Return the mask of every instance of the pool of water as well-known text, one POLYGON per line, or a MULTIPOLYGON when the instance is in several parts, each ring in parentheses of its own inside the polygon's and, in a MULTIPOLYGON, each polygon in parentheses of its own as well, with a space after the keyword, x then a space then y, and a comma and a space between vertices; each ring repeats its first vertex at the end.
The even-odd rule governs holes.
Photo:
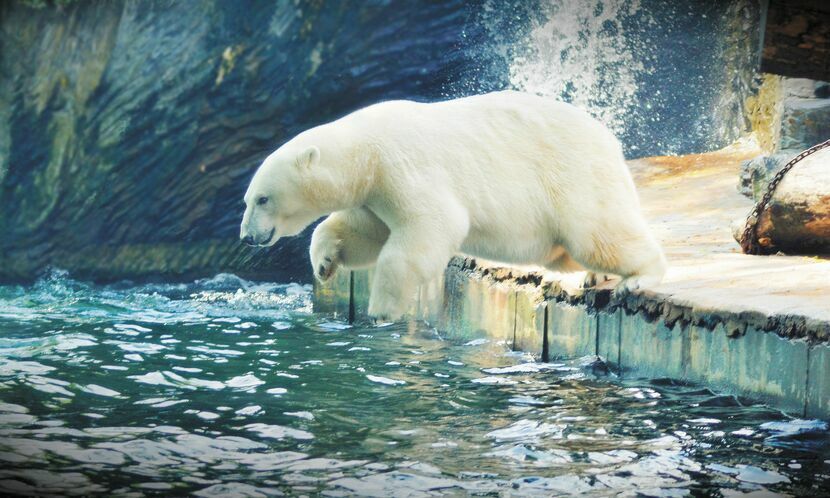
POLYGON ((701 388, 662 380, 621 380, 611 375, 593 358, 543 364, 503 343, 455 341, 424 325, 352 326, 312 312, 309 286, 250 283, 228 274, 191 283, 93 286, 54 272, 31 286, 0 286, 0 493, 28 495, 152 495, 241 496, 304 495, 422 496, 445 495, 547 496, 567 494, 648 496, 809 494, 817 496, 830 487, 830 440, 825 422, 793 419, 771 409, 701 388))

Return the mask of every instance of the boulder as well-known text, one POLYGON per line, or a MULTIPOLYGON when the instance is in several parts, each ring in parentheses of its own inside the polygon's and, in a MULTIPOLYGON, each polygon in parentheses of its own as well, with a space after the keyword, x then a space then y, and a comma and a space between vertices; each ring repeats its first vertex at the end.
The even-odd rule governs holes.
POLYGON ((784 77, 782 80, 782 89, 786 97, 809 98, 816 98, 816 90, 819 83, 815 80, 804 78, 790 78, 784 77))
POLYGON ((742 161, 740 173, 740 180, 738 188, 740 193, 757 201, 765 192, 768 184, 775 174, 793 158, 801 152, 801 149, 788 149, 769 155, 762 155, 746 161, 742 161))
POLYGON ((789 97, 784 100, 781 127, 780 150, 797 149, 803 150, 815 144, 830 138, 830 99, 808 98, 789 97))
POLYGON ((808 254, 830 254, 830 148, 826 148, 798 162, 783 179, 769 204, 761 216, 757 231, 762 251, 768 254, 778 252, 808 254))

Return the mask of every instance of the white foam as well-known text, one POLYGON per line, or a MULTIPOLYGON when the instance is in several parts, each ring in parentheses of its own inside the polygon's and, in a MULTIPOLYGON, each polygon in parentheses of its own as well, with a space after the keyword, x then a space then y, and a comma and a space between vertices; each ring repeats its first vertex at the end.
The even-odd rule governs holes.
POLYGON ((298 411, 296 412, 283 412, 284 415, 296 417, 308 420, 314 420, 314 416, 311 412, 305 411, 298 411))
POLYGON ((206 498, 237 497, 235 498, 265 498, 271 496, 284 496, 284 493, 275 488, 254 486, 249 484, 238 482, 224 482, 215 484, 200 490, 193 492, 194 496, 206 498))
POLYGON ((740 470, 736 477, 738 480, 755 484, 769 484, 786 483, 790 482, 789 478, 781 474, 774 471, 765 470, 757 467, 739 465, 737 466, 740 470))
POLYGON ((246 430, 258 433, 262 437, 276 439, 282 439, 289 438, 301 440, 310 440, 314 438, 313 434, 309 433, 309 432, 282 426, 258 423, 243 426, 246 430))
POLYGON ((101 386, 94 384, 89 384, 81 388, 82 391, 92 394, 108 397, 115 397, 120 396, 120 393, 111 389, 101 386))
POLYGON ((251 405, 235 411, 236 414, 239 415, 246 416, 258 414, 262 411, 262 407, 258 405, 251 405))
POLYGON ((788 421, 781 421, 769 422, 761 424, 760 428, 774 433, 775 437, 786 437, 809 432, 819 432, 828 430, 828 425, 825 421, 817 420, 792 419, 788 421))
POLYGON ((491 374, 501 374, 524 373, 534 373, 546 370, 552 370, 562 366, 561 364, 539 363, 524 363, 511 366, 492 368, 486 368, 482 369, 483 372, 491 374))
POLYGON ((55 370, 55 368, 50 366, 44 365, 34 361, 19 361, 7 359, 0 360, 0 376, 9 376, 19 373, 40 375, 55 370))
POLYGON ((380 376, 370 375, 366 375, 367 379, 373 382, 388 385, 403 385, 407 383, 402 380, 398 380, 380 376))
POLYGON ((721 423, 721 420, 713 418, 696 418, 694 419, 688 419, 687 421, 694 424, 710 425, 719 424, 721 423))
POLYGON ((352 328, 352 325, 340 322, 325 322, 317 324, 319 327, 324 329, 331 330, 346 330, 352 328))
POLYGON ((540 436, 544 436, 548 438, 561 438, 566 427, 566 425, 554 424, 533 420, 521 420, 504 428, 492 431, 487 434, 488 437, 498 440, 509 440, 518 439, 523 440, 534 439, 540 436))
POLYGON ((245 389, 261 385, 266 382, 251 374, 246 375, 234 377, 225 383, 229 387, 234 388, 245 389))
POLYGON ((23 406, 15 404, 10 403, 0 402, 0 412, 24 413, 28 413, 29 409, 23 406))
POLYGON ((492 376, 485 377, 479 378, 471 380, 474 383, 481 384, 485 384, 512 385, 517 384, 517 381, 510 379, 506 377, 492 376))
POLYGON ((172 370, 180 371, 188 373, 199 373, 203 371, 203 370, 199 368, 185 367, 178 366, 174 366, 173 365, 172 370))
POLYGON ((244 355, 244 352, 236 350, 228 349, 215 349, 203 346, 190 346, 186 349, 193 351, 206 353, 211 354, 216 354, 226 356, 237 356, 244 355))
MULTIPOLYGON (((132 353, 136 353, 153 354, 157 353, 166 349, 166 347, 158 344, 146 343, 117 343, 118 347, 123 350, 132 353)), ((111 341, 107 341, 107 343, 112 343, 111 341)))
POLYGON ((464 346, 478 346, 486 344, 490 342, 489 339, 481 338, 477 339, 475 339, 464 343, 464 346))
POLYGON ((154 331, 152 329, 144 327, 134 324, 125 324, 117 323, 113 325, 114 329, 121 331, 136 332, 141 332, 145 333, 154 331))

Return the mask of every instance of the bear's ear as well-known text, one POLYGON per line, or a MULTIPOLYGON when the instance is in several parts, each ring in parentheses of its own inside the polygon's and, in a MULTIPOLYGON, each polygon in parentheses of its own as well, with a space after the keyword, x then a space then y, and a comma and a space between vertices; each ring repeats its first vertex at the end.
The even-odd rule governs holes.
POLYGON ((298 155, 296 161, 298 168, 303 169, 309 169, 317 164, 320 157, 320 153, 319 149, 315 146, 310 146, 298 155))

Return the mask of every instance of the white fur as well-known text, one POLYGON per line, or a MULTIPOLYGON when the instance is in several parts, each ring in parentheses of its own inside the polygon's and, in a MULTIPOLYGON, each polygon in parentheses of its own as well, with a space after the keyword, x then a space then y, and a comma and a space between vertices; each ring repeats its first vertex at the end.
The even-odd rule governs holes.
POLYGON ((336 121, 303 132, 267 158, 254 177, 246 195, 247 207, 241 233, 263 241, 273 227, 278 235, 297 233, 320 215, 334 213, 314 230, 310 252, 317 278, 328 278, 338 266, 357 267, 376 265, 369 306, 370 315, 397 319, 408 307, 417 287, 440 274, 453 254, 460 252, 506 263, 536 264, 563 271, 582 269, 622 275, 621 289, 635 289, 641 281, 660 282, 667 264, 640 211, 639 202, 618 141, 606 127, 573 105, 523 93, 507 91, 429 104, 395 100, 369 106, 336 121), (253 204, 258 195, 272 198, 270 212, 253 204))

